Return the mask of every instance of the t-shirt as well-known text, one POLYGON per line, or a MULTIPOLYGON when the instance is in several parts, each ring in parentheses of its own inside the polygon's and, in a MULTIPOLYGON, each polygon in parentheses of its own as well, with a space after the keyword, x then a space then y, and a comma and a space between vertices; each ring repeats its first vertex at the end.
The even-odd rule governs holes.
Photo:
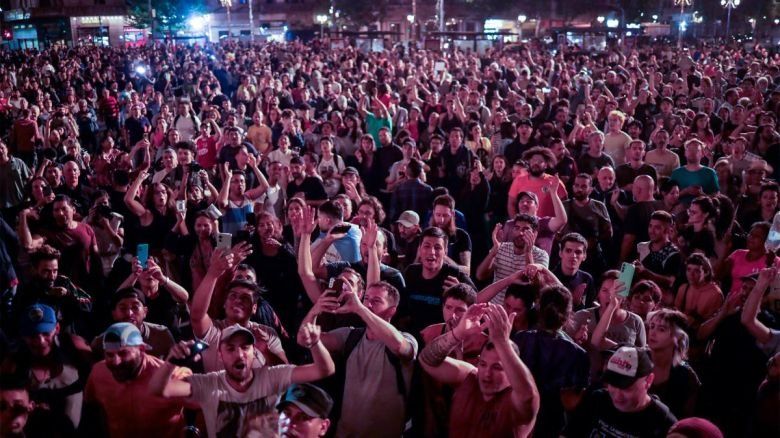
MULTIPOLYGON (((224 365, 218 351, 221 338, 221 333, 223 329, 229 325, 226 320, 213 320, 213 324, 207 331, 202 340, 212 347, 201 353, 204 370, 207 372, 223 370, 224 365)), ((284 354, 281 342, 275 330, 270 327, 250 321, 246 327, 251 330, 259 329, 266 333, 269 337, 267 342, 268 350, 273 354, 278 356, 284 354)), ((260 346, 256 342, 255 347, 257 353, 251 368, 261 368, 266 364, 266 359, 264 355, 259 353, 260 346)))
POLYGON ((652 394, 658 396, 661 401, 668 406, 671 412, 676 416, 681 418, 692 414, 686 411, 688 402, 691 398, 695 398, 701 384, 700 380, 695 372, 688 364, 684 362, 671 368, 668 378, 665 382, 659 384, 656 379, 649 391, 652 394))
MULTIPOLYGON (((529 191, 537 195, 539 205, 537 212, 537 217, 552 216, 556 215, 554 209, 550 192, 550 188, 558 177, 544 173, 540 178, 533 177, 529 174, 516 176, 510 187, 509 194, 510 199, 515 199, 521 191, 529 191)), ((558 194, 561 199, 566 199, 568 196, 564 184, 558 184, 558 194)))
POLYGON ((287 188, 287 198, 289 199, 296 196, 296 194, 302 193, 305 200, 310 201, 327 200, 327 195, 323 183, 319 178, 313 177, 305 177, 303 181, 299 184, 294 181, 289 181, 287 188))
MULTIPOLYGON (((708 167, 702 167, 693 173, 684 167, 679 167, 671 173, 671 179, 675 181, 679 184, 681 190, 693 186, 701 186, 704 193, 708 194, 713 194, 719 192, 719 184, 717 175, 713 169, 708 167)), ((693 196, 681 196, 681 201, 686 202, 691 200, 693 196)))
MULTIPOLYGON (((513 274, 527 266, 528 262, 524 253, 520 254, 515 253, 515 246, 513 242, 502 242, 493 263, 494 273, 494 277, 493 281, 496 282, 513 274)), ((549 256, 545 251, 535 246, 532 249, 533 263, 540 264, 548 268, 549 260, 549 256)), ((502 305, 504 301, 506 289, 502 289, 491 301, 491 303, 502 305)))
POLYGON ((625 163, 625 152, 632 139, 629 135, 621 131, 617 133, 609 133, 604 136, 604 152, 611 157, 618 166, 625 163))
MULTIPOLYGON (((405 422, 405 406, 404 397, 398 390, 396 370, 387 357, 388 352, 384 343, 377 340, 368 340, 365 332, 347 359, 342 406, 342 415, 337 427, 336 437, 378 437, 397 438, 403 433, 405 422)), ((400 359, 404 381, 408 395, 410 391, 413 366, 418 350, 418 344, 412 334, 401 332, 404 339, 411 344, 413 351, 412 358, 408 360, 400 359)), ((335 352, 342 352, 349 334, 355 328, 339 328, 328 333, 334 338, 335 352)))
POLYGON ((573 310, 579 310, 583 308, 592 306, 596 296, 596 291, 593 278, 589 273, 578 269, 573 275, 569 276, 565 275, 562 270, 559 264, 551 271, 565 287, 572 292, 573 298, 577 289, 584 288, 579 301, 572 301, 573 310))
POLYGON ((217 142, 216 137, 213 136, 209 137, 200 137, 196 143, 196 162, 202 167, 206 169, 210 169, 217 164, 217 142))
POLYGON ((465 252, 472 252, 472 242, 469 234, 461 228, 456 228, 455 236, 451 236, 448 240, 448 256, 457 263, 461 263, 461 254, 465 252))
POLYGON ((431 324, 442 322, 442 294, 444 290, 444 281, 448 275, 454 277, 460 282, 475 286, 469 277, 456 267, 447 263, 443 264, 442 268, 436 276, 430 279, 425 279, 422 274, 422 264, 416 263, 409 266, 403 275, 406 281, 406 292, 400 303, 405 307, 400 313, 411 317, 410 326, 410 332, 417 334, 421 330, 431 324))
MULTIPOLYGON (((6 163, 0 163, 0 208, 7 208, 14 207, 20 204, 25 197, 25 185, 32 175, 27 165, 21 159, 14 157, 8 157, 11 159, 6 163)), ((11 218, 5 218, 10 220, 11 218)))
POLYGON ((648 229, 651 215, 660 208, 657 201, 645 201, 643 202, 638 202, 628 207, 624 224, 624 233, 635 236, 635 242, 645 241, 649 240, 648 229))
POLYGON ((254 204, 250 199, 244 198, 240 205, 230 200, 224 211, 221 220, 221 230, 223 233, 227 233, 235 235, 238 231, 243 230, 247 222, 246 217, 248 213, 252 213, 254 209, 254 204))
POLYGON ((657 181, 657 173, 655 168, 649 164, 643 163, 640 167, 635 169, 630 163, 625 163, 618 166, 615 171, 616 175, 616 179, 618 186, 622 188, 633 183, 636 177, 642 175, 648 175, 655 181, 657 181))
POLYGON ((672 171, 680 166, 680 160, 677 154, 667 149, 662 150, 660 149, 653 149, 655 150, 648 151, 645 157, 645 162, 655 168, 658 175, 667 177, 671 175, 672 171))
POLYGON ((668 429, 678 420, 656 396, 651 396, 651 401, 644 409, 638 412, 628 413, 617 411, 606 389, 595 391, 584 398, 578 407, 564 431, 563 436, 568 437, 606 437, 615 438, 666 437, 668 429))
POLYGON ((59 265, 60 272, 68 276, 79 285, 85 281, 90 269, 90 255, 92 248, 97 245, 94 231, 91 226, 83 223, 78 223, 76 227, 72 229, 46 230, 44 234, 47 243, 60 251, 61 255, 59 265))
POLYGON ((586 174, 593 175, 601 168, 607 166, 615 168, 615 164, 612 158, 603 152, 599 157, 593 157, 585 152, 578 160, 577 163, 578 171, 586 174))
POLYGON ((382 127, 386 127, 392 130, 392 121, 389 117, 385 118, 380 118, 376 117, 373 113, 367 112, 365 118, 366 132, 372 136, 376 145, 381 145, 379 137, 379 132, 382 127))
MULTIPOLYGON (((767 266, 767 256, 762 256, 756 260, 750 261, 746 257, 749 251, 746 249, 740 249, 731 253, 728 258, 732 262, 731 275, 732 287, 731 285, 730 293, 732 293, 740 290, 742 283, 742 277, 756 273, 767 266)), ((777 266, 780 262, 780 258, 774 257, 774 265, 777 266)))
POLYGON ((534 429, 535 436, 546 437, 558 437, 565 423, 564 410, 561 400, 561 390, 567 389, 584 390, 589 384, 589 359, 586 351, 575 343, 564 333, 560 331, 553 333, 541 330, 530 330, 516 333, 511 339, 519 346, 521 360, 529 369, 533 375, 541 400, 541 406, 534 429))
POLYGON ((199 404, 202 410, 209 438, 243 436, 245 422, 256 416, 271 412, 279 402, 281 393, 285 391, 291 384, 292 371, 296 368, 292 365, 281 365, 253 369, 253 382, 246 392, 239 392, 229 385, 224 370, 205 374, 195 374, 188 378, 191 385, 191 395, 188 400, 199 404))
POLYGON ((106 415, 109 437, 113 438, 164 437, 176 438, 181 436, 181 432, 185 425, 181 400, 168 399, 152 394, 149 384, 153 375, 163 365, 163 361, 155 357, 143 353, 141 369, 137 377, 126 382, 117 382, 103 360, 93 367, 84 392, 84 400, 86 404, 93 403, 99 404, 106 415))
POLYGON ((522 425, 521 420, 511 401, 512 390, 511 386, 492 396, 489 400, 485 400, 479 385, 476 371, 474 371, 458 386, 453 395, 449 423, 449 437, 454 438, 493 437, 514 437, 516 429, 522 425))

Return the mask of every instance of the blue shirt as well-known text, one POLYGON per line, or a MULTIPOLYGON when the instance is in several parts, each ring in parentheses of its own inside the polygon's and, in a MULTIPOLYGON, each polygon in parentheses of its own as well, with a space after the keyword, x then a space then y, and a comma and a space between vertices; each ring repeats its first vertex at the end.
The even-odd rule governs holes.
POLYGON ((247 222, 246 219, 247 214, 253 212, 253 202, 246 202, 242 207, 234 207, 235 204, 229 203, 228 207, 224 210, 223 215, 221 219, 222 223, 222 233, 228 233, 235 235, 238 231, 243 230, 247 222))
MULTIPOLYGON (((704 193, 710 195, 719 192, 719 184, 716 172, 711 168, 707 167, 703 167, 693 173, 682 166, 674 170, 671 175, 671 179, 677 182, 682 190, 692 186, 701 186, 704 193)), ((694 197, 689 196, 681 196, 681 201, 688 202, 694 197)))
MULTIPOLYGON (((333 242, 333 246, 336 250, 341 258, 342 261, 351 263, 361 261, 360 246, 360 241, 362 234, 356 225, 350 224, 350 228, 344 237, 333 242)), ((328 234, 321 231, 318 240, 323 238, 328 234)))

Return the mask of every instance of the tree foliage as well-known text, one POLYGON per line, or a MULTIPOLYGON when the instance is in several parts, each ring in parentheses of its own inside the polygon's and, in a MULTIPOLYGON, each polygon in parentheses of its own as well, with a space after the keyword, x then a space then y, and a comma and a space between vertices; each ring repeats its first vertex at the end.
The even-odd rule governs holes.
POLYGON ((345 0, 334 0, 333 5, 335 9, 340 11, 344 19, 356 25, 363 25, 377 21, 381 21, 386 17, 388 8, 390 5, 390 0, 375 0, 367 1, 345 0))
POLYGON ((138 28, 150 28, 154 22, 154 27, 162 32, 170 33, 174 33, 185 28, 187 20, 191 15, 205 12, 205 0, 126 0, 128 11, 128 18, 133 25, 138 28), (153 19, 150 6, 155 10, 155 16, 153 19))

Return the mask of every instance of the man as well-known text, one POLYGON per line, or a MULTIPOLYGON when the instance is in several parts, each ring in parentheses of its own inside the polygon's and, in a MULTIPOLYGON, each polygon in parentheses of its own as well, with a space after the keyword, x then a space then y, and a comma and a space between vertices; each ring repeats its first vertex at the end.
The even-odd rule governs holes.
POLYGON ((4 142, 0 141, 0 211, 6 221, 13 225, 16 223, 16 219, 25 197, 25 186, 32 176, 32 174, 26 163, 20 159, 10 155, 8 147, 4 142))
MULTIPOLYGON (((398 330, 390 324, 401 298, 397 289, 385 281, 368 285, 362 303, 356 294, 342 294, 341 300, 336 295, 323 298, 326 311, 342 314, 356 314, 367 326, 359 329, 349 327, 341 328, 322 334, 322 341, 328 351, 342 353, 346 360, 344 391, 339 412, 343 413, 336 429, 336 436, 398 437, 403 433, 407 417, 406 403, 411 387, 413 363, 418 351, 418 344, 412 335, 398 330)), ((298 341, 301 346, 306 344, 299 332, 298 341)), ((303 324, 317 316, 309 314, 303 324)))
POLYGON ((20 111, 20 117, 13 124, 11 134, 9 141, 14 148, 14 154, 24 161, 27 166, 35 166, 36 157, 35 156, 35 146, 37 142, 42 140, 38 125, 33 114, 29 109, 26 108, 20 111))
POLYGON ((124 122, 123 136, 126 145, 134 145, 143 139, 151 130, 151 123, 142 113, 142 109, 140 104, 135 104, 131 106, 130 115, 124 122))
MULTIPOLYGON (((509 242, 500 242, 494 237, 493 246, 488 254, 477 268, 477 280, 486 281, 492 273, 494 283, 524 269, 528 264, 538 264, 547 267, 549 263, 549 255, 543 250, 533 244, 536 240, 539 227, 539 223, 536 217, 525 214, 518 214, 512 224, 512 230, 509 242)), ((492 298, 491 302, 495 304, 503 304, 505 289, 492 298)), ((501 230, 498 225, 494 231, 494 236, 501 230)))
POLYGON ((560 281, 563 285, 571 291, 572 299, 572 305, 575 311, 591 306, 596 297, 596 292, 594 282, 591 274, 580 269, 580 267, 587 258, 588 246, 588 241, 581 235, 577 233, 568 233, 561 238, 559 252, 560 264, 551 271, 560 281))
MULTIPOLYGON (((145 353, 147 347, 137 327, 130 323, 116 323, 109 327, 103 335, 103 347, 105 359, 94 366, 87 382, 84 395, 84 415, 81 422, 82 436, 137 437, 141 436, 170 437, 179 437, 185 425, 183 413, 183 403, 179 400, 168 400, 151 392, 150 383, 156 371, 164 366, 164 361, 145 353)), ((176 372, 184 374, 185 370, 180 369, 176 372)))
POLYGON ((507 209, 509 216, 513 217, 517 212, 517 203, 520 192, 527 191, 536 194, 538 201, 538 215, 542 217, 555 215, 552 198, 550 193, 553 187, 557 187, 557 193, 560 198, 565 200, 568 196, 565 187, 561 184, 556 176, 545 174, 547 170, 555 167, 555 158, 551 151, 545 147, 538 146, 527 150, 523 155, 523 160, 527 161, 529 165, 528 173, 515 178, 510 188, 507 209))
MULTIPOLYGON (((209 269, 195 292, 191 305, 191 321, 193 333, 197 339, 201 339, 210 345, 219 345, 223 328, 237 324, 250 330, 257 341, 255 348, 260 353, 251 357, 255 360, 249 363, 254 368, 259 368, 267 363, 272 364, 286 363, 287 359, 277 334, 272 328, 250 321, 250 318, 257 312, 257 295, 259 291, 256 283, 242 280, 231 282, 228 286, 228 292, 224 307, 226 317, 222 320, 213 320, 207 313, 218 278, 226 271, 232 270, 234 265, 248 254, 248 244, 239 244, 232 253, 221 250, 215 250, 210 261, 209 269)), ((222 370, 226 365, 217 349, 208 349, 201 355, 206 372, 222 370)))
POLYGON ((537 141, 533 137, 533 124, 531 120, 527 118, 522 118, 517 123, 517 137, 505 147, 504 155, 507 159, 508 163, 512 164, 521 159, 525 154, 525 152, 538 145, 537 141))
POLYGON ((323 436, 327 433, 331 423, 328 418, 334 403, 332 398, 325 391, 314 385, 305 383, 291 385, 276 408, 281 411, 283 421, 287 420, 287 436, 293 436, 303 438, 314 438, 323 436))
POLYGON ((94 191, 89 187, 81 183, 81 169, 76 161, 70 160, 64 163, 62 167, 63 179, 63 184, 56 189, 55 193, 59 195, 65 195, 69 197, 80 218, 86 218, 89 212, 94 191))
POLYGON ((540 396, 531 373, 519 357, 517 347, 509 338, 514 314, 508 316, 502 307, 494 304, 479 304, 471 306, 454 329, 438 337, 422 351, 420 358, 421 367, 438 382, 456 387, 452 400, 449 428, 450 437, 497 436, 529 436, 534 426, 540 403, 540 396), (483 331, 488 328, 489 340, 482 349, 478 367, 446 356, 467 337, 483 331))
MULTIPOLYGON (((146 306, 146 298, 142 291, 132 288, 125 288, 118 291, 111 296, 111 316, 114 322, 121 322, 130 323, 136 326, 141 334, 144 342, 149 348, 145 351, 161 359, 165 358, 175 342, 172 334, 167 327, 145 321, 148 310, 146 306)), ((102 333, 91 342, 93 356, 103 357, 102 342, 102 333)))
POLYGON ((29 391, 24 380, 18 379, 9 375, 3 375, 0 379, 0 438, 43 437, 53 438, 78 436, 71 425, 62 423, 57 416, 53 416, 47 406, 40 406, 31 400, 29 391))
POLYGON ((473 283, 467 274, 454 265, 445 262, 448 239, 447 235, 440 229, 435 227, 430 227, 422 232, 418 252, 418 262, 413 263, 406 269, 404 276, 406 283, 406 294, 402 303, 404 307, 400 312, 412 333, 416 333, 431 324, 441 321, 441 298, 443 291, 459 283, 467 283, 473 287, 473 283))
POLYGON ((218 162, 223 163, 227 162, 231 168, 238 168, 237 157, 244 147, 248 153, 254 157, 258 156, 257 151, 252 144, 246 141, 238 128, 234 127, 227 127, 223 133, 223 145, 219 150, 218 162))
MULTIPOLYGON (((455 328, 470 306, 475 304, 477 297, 476 291, 470 286, 466 284, 458 284, 446 290, 445 290, 442 296, 443 303, 442 308, 443 322, 430 325, 421 331, 421 338, 424 344, 429 344, 440 335, 455 328)), ((475 364, 484 345, 487 340, 487 336, 483 333, 478 333, 466 339, 465 338, 461 346, 452 351, 452 357, 474 364, 475 364)))
POLYGON ((635 347, 620 347, 612 356, 607 364, 604 379, 606 389, 597 390, 585 397, 561 436, 570 437, 593 436, 624 436, 665 437, 670 427, 676 422, 676 418, 656 396, 647 394, 654 380, 653 365, 649 350, 635 347))
POLYGON ((433 207, 429 224, 442 230, 448 237, 448 247, 446 261, 456 266, 468 275, 471 271, 471 265, 472 243, 469 233, 456 225, 455 204, 454 198, 447 194, 436 196, 433 202, 433 207))
POLYGON ((632 185, 632 192, 635 203, 628 207, 625 217, 620 256, 620 260, 626 260, 633 259, 635 255, 635 243, 639 241, 645 241, 649 239, 648 228, 652 214, 659 209, 659 203, 654 199, 655 187, 655 182, 649 175, 641 175, 636 177, 632 185))
MULTIPOLYGON (((550 192, 553 206, 555 212, 554 216, 538 217, 538 212, 539 202, 536 194, 528 191, 518 193, 517 211, 522 214, 527 214, 538 218, 539 224, 539 229, 535 244, 549 254, 551 254, 554 237, 566 224, 568 220, 566 213, 554 182, 550 192)), ((509 220, 502 228, 501 241, 511 240, 510 235, 513 228, 513 220, 509 220)))
POLYGON ((651 139, 654 149, 648 151, 645 157, 645 162, 655 168, 659 177, 669 177, 674 169, 680 167, 680 158, 676 153, 668 149, 669 137, 669 133, 662 129, 655 131, 655 136, 651 139))
POLYGON ((389 219, 394 220, 404 211, 416 211, 423 212, 427 210, 431 204, 433 188, 423 181, 423 164, 418 160, 412 158, 406 166, 406 179, 398 184, 392 194, 389 213, 389 219))
MULTIPOLYGON (((324 244, 316 246, 312 252, 312 263, 314 267, 314 274, 320 279, 325 280, 336 277, 347 268, 351 268, 366 279, 369 266, 369 251, 375 251, 377 255, 377 260, 381 261, 387 250, 387 241, 385 235, 372 219, 363 230, 360 242, 360 260, 355 262, 339 261, 321 264, 327 248, 324 244)), ((401 292, 406 288, 403 276, 397 269, 380 262, 379 269, 380 280, 389 282, 401 292)))
POLYGON ((252 331, 241 325, 235 323, 222 330, 216 348, 221 360, 227 366, 223 370, 206 374, 188 375, 176 373, 177 369, 170 360, 181 361, 191 356, 194 341, 182 341, 171 350, 167 360, 160 366, 149 385, 149 391, 166 399, 191 402, 199 405, 202 410, 209 438, 241 436, 247 418, 269 412, 277 405, 281 393, 292 384, 306 383, 324 378, 333 373, 335 368, 330 355, 321 342, 319 327, 312 324, 302 325, 298 336, 302 345, 311 351, 314 363, 300 366, 285 365, 257 368, 251 366, 257 353, 254 348, 257 341, 252 331))
POLYGON ((449 192, 455 194, 459 193, 462 186, 468 179, 468 175, 472 168, 473 163, 478 159, 471 150, 465 146, 463 130, 459 127, 455 127, 449 132, 448 143, 449 147, 445 147, 440 154, 441 166, 444 170, 442 182, 449 192))
POLYGON ((637 176, 642 175, 647 175, 651 177, 654 182, 657 181, 657 173, 654 167, 644 162, 643 158, 645 154, 646 146, 643 140, 636 140, 630 141, 626 154, 627 161, 623 164, 619 165, 615 170, 618 187, 627 191, 630 191, 633 183, 637 176))
POLYGON ((416 261, 420 238, 422 231, 420 225, 420 216, 414 211, 410 210, 406 210, 399 215, 398 220, 395 221, 396 227, 395 238, 398 255, 399 268, 404 269, 416 261))
POLYGON ((324 256, 327 263, 343 261, 350 263, 361 261, 360 245, 362 234, 360 228, 356 225, 343 222, 343 213, 340 207, 332 201, 327 201, 319 206, 317 219, 319 231, 319 235, 313 246, 313 250, 325 248, 325 252, 324 256), (349 228, 344 232, 340 231, 337 227, 342 227, 349 228))
MULTIPOLYGON (((403 149, 393 142, 391 131, 386 127, 381 127, 378 132, 379 138, 378 149, 375 153, 374 159, 371 170, 371 174, 368 179, 369 188, 372 192, 377 191, 386 194, 388 187, 387 180, 390 170, 393 164, 404 159, 403 149)), ((386 197, 385 201, 389 201, 389 193, 386 197)))
POLYGON ((705 144, 697 139, 692 139, 685 142, 684 147, 684 151, 687 164, 677 168, 671 173, 671 179, 679 183, 680 191, 680 202, 687 204, 697 197, 703 194, 711 195, 719 192, 719 183, 716 172, 711 168, 703 166, 700 163, 704 153, 705 144))
POLYGON ((327 195, 321 179, 310 176, 305 176, 304 171, 304 161, 299 157, 293 157, 290 161, 290 173, 291 179, 287 184, 286 190, 287 200, 295 197, 299 197, 304 199, 308 205, 319 206, 327 201, 327 195))
POLYGON ((564 201, 564 205, 569 221, 564 229, 564 233, 576 232, 587 239, 589 252, 587 257, 590 261, 587 271, 592 272, 601 272, 594 268, 599 267, 603 256, 601 242, 609 242, 613 235, 612 225, 607 208, 602 202, 589 198, 593 191, 591 175, 581 173, 574 179, 572 199, 564 201))

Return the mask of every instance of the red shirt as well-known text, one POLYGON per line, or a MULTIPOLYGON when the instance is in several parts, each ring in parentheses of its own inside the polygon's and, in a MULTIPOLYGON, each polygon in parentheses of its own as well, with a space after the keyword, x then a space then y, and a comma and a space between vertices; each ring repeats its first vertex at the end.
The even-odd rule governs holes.
MULTIPOLYGON (((547 174, 543 174, 542 178, 531 178, 530 174, 516 176, 510 188, 509 195, 510 198, 516 198, 521 191, 528 191, 536 194, 539 202, 537 217, 555 216, 555 214, 550 193, 550 188, 557 177, 547 174)), ((567 191, 563 184, 559 184, 558 189, 558 194, 561 199, 567 199, 567 191)))
POLYGON ((60 272, 68 276, 77 284, 82 285, 90 270, 90 260, 92 249, 97 247, 96 238, 95 233, 91 226, 84 223, 77 223, 76 227, 72 229, 65 229, 61 228, 52 230, 47 230, 42 233, 46 239, 46 242, 61 252, 60 265, 60 272))
POLYGON ((183 413, 183 404, 182 400, 167 399, 153 395, 149 389, 149 382, 155 372, 165 362, 150 355, 144 354, 140 374, 136 378, 127 382, 117 382, 103 360, 95 365, 88 379, 84 394, 85 403, 98 403, 105 414, 110 438, 123 438, 180 437, 185 424, 183 413))
POLYGON ((37 123, 35 121, 28 119, 20 119, 15 122, 13 126, 13 136, 12 141, 16 146, 16 152, 34 152, 35 141, 39 136, 37 123))
POLYGON ((509 387, 495 395, 490 400, 485 401, 479 386, 476 372, 472 372, 458 387, 453 395, 452 400, 449 428, 450 438, 499 437, 511 437, 515 435, 515 431, 522 424, 514 407, 511 400, 512 389, 509 387))
POLYGON ((206 169, 210 169, 217 164, 217 142, 214 136, 208 137, 200 137, 196 143, 196 160, 200 166, 206 169))

